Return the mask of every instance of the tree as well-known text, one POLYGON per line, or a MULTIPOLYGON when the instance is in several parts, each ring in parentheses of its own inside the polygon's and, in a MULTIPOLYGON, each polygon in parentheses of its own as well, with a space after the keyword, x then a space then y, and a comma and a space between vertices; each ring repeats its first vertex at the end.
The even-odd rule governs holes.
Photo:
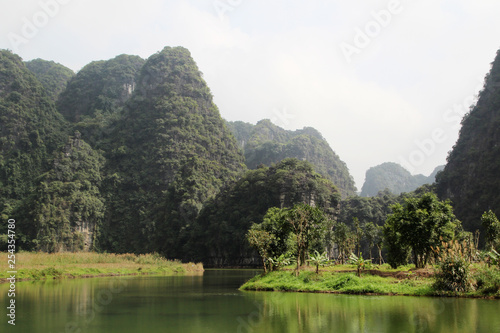
POLYGON ((272 235, 266 231, 257 229, 252 227, 247 233, 247 239, 250 245, 256 249, 261 257, 264 271, 265 275, 267 272, 267 262, 269 258, 269 253, 271 245, 274 240, 274 235, 272 235))
POLYGON ((290 250, 287 243, 290 233, 290 228, 285 219, 285 215, 288 210, 275 207, 270 207, 267 211, 261 224, 256 224, 252 225, 251 229, 262 230, 272 235, 272 241, 269 245, 268 252, 268 257, 278 258, 286 253, 290 250))
POLYGON ((438 246, 443 241, 447 242, 455 237, 455 232, 461 225, 459 221, 454 217, 452 206, 447 202, 439 201, 435 194, 431 193, 427 193, 418 198, 407 198, 404 205, 397 204, 391 207, 393 212, 388 218, 384 228, 385 242, 388 249, 388 258, 391 266, 396 267, 405 262, 410 250, 413 255, 413 260, 417 268, 421 268, 425 266, 432 252, 431 246, 438 246))
POLYGON ((365 238, 368 243, 369 255, 369 259, 372 259, 372 248, 374 247, 378 233, 377 226, 371 222, 367 222, 369 223, 365 223, 363 229, 363 233, 365 238))
MULTIPOLYGON (((258 235, 254 233, 250 235, 252 238, 250 244, 259 250, 259 255, 263 253, 268 257, 278 258, 288 252, 293 248, 297 259, 297 273, 299 270, 300 266, 306 262, 306 256, 314 240, 319 239, 326 231, 329 222, 321 209, 300 203, 290 208, 281 208, 273 207, 268 210, 264 218, 262 223, 252 225, 251 230, 262 230, 273 237, 268 242, 264 242, 265 235, 258 235), (292 244, 288 243, 292 239, 292 244)), ((247 240, 249 235, 247 232, 247 240)))
POLYGON ((487 246, 491 250, 495 248, 500 242, 500 222, 494 213, 490 209, 482 215, 481 219, 481 223, 484 228, 486 232, 486 236, 487 246))
POLYGON ((382 226, 376 226, 376 236, 374 242, 377 247, 379 259, 379 264, 381 265, 383 261, 382 253, 382 249, 384 240, 384 227, 382 226))
POLYGON ((358 257, 360 254, 360 248, 363 235, 363 233, 361 227, 360 222, 358 218, 354 218, 353 222, 354 228, 354 233, 356 245, 356 251, 358 257))
POLYGON ((297 249, 297 275, 301 264, 305 264, 307 251, 313 239, 319 237, 324 230, 323 226, 326 222, 326 218, 323 212, 318 208, 303 204, 297 204, 287 212, 285 219, 290 225, 295 237, 297 249))
POLYGON ((334 240, 337 245, 342 265, 347 253, 349 252, 350 242, 351 244, 352 233, 349 227, 344 223, 341 222, 336 224, 333 232, 334 236, 334 240))

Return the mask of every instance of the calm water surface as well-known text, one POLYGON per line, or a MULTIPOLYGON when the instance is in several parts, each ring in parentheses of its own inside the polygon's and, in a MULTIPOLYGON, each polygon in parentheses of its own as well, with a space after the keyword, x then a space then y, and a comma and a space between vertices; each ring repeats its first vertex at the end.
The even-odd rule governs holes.
POLYGON ((177 332, 186 333, 205 332, 209 333, 236 332, 408 332, 500 332, 500 301, 490 300, 439 298, 356 296, 317 294, 258 292, 241 292, 236 289, 247 279, 259 272, 248 270, 209 270, 199 276, 154 277, 153 276, 87 279, 40 282, 17 282, 16 313, 16 326, 7 325, 6 313, 8 285, 0 284, 0 300, 2 319, 0 332, 54 333, 77 332, 120 332, 177 332))

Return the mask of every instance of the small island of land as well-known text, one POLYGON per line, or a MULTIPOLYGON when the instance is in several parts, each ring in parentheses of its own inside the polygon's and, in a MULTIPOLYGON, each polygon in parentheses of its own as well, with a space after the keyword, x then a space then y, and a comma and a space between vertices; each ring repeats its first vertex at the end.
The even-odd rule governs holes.
POLYGON ((291 266, 281 270, 255 276, 240 287, 240 290, 251 291, 271 291, 304 292, 341 294, 386 295, 411 296, 444 296, 463 297, 500 298, 500 292, 498 292, 498 279, 492 279, 487 272, 494 273, 494 269, 490 271, 485 265, 477 264, 471 270, 471 287, 467 291, 453 292, 441 290, 437 287, 434 268, 415 269, 414 265, 403 266, 398 269, 391 269, 387 263, 363 271, 360 276, 356 275, 356 265, 339 265, 327 267, 316 273, 311 266, 303 267, 298 276, 291 266))

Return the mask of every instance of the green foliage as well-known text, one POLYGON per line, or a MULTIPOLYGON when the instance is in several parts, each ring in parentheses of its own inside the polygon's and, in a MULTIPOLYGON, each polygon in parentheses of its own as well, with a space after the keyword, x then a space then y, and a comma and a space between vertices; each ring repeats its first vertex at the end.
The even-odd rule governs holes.
POLYGON ((333 234, 333 242, 337 245, 341 262, 343 264, 347 254, 353 250, 353 234, 350 228, 346 224, 339 222, 334 225, 333 234))
POLYGON ((405 263, 411 249, 414 262, 417 268, 424 267, 428 260, 432 252, 432 247, 439 246, 442 240, 446 242, 455 237, 455 232, 460 227, 460 223, 453 214, 453 210, 450 204, 446 202, 439 201, 435 195, 431 193, 427 193, 419 198, 409 198, 405 200, 404 206, 397 204, 392 206, 393 214, 389 215, 384 228, 385 243, 388 250, 388 260, 393 268, 405 263))
POLYGON ((371 260, 372 256, 372 249, 379 240, 380 236, 379 229, 374 223, 370 222, 363 224, 363 235, 366 240, 368 244, 369 252, 369 257, 371 260))
POLYGON ((500 269, 497 267, 487 267, 483 266, 473 272, 471 278, 474 282, 474 286, 477 292, 482 295, 493 295, 500 296, 500 269))
POLYGON ((320 273, 319 272, 319 267, 327 265, 330 261, 326 252, 326 251, 320 254, 317 250, 314 250, 314 253, 309 255, 309 259, 307 261, 313 264, 316 268, 316 274, 320 273))
POLYGON ((377 192, 377 195, 372 197, 367 197, 355 196, 344 199, 341 203, 341 211, 339 216, 339 220, 346 221, 352 221, 357 217, 361 223, 373 222, 377 225, 383 225, 387 217, 387 215, 391 213, 390 206, 399 202, 399 198, 388 190, 377 192))
POLYGON ((486 240, 487 244, 490 249, 494 249, 496 247, 500 247, 500 222, 496 216, 493 211, 489 210, 482 215, 481 220, 482 225, 485 230, 486 236, 486 240))
POLYGON ((493 248, 493 250, 487 253, 488 259, 489 262, 493 265, 500 266, 500 254, 496 251, 493 248))
POLYGON ((272 257, 268 258, 268 262, 269 262, 271 266, 273 271, 278 270, 283 267, 288 266, 294 263, 295 260, 290 253, 284 253, 276 257, 272 257))
POLYGON ((466 259, 460 256, 449 256, 440 263, 438 272, 435 275, 435 280, 434 289, 438 291, 459 292, 465 292, 471 289, 470 264, 466 259))
POLYGON ((251 228, 247 233, 246 238, 251 247, 255 248, 258 252, 261 257, 263 265, 264 273, 267 273, 268 269, 268 265, 267 264, 269 260, 274 267, 274 262, 269 256, 270 248, 275 238, 275 236, 264 230, 259 230, 255 228, 251 228))
POLYGON ((361 271, 365 269, 366 268, 371 266, 371 259, 363 259, 362 252, 359 257, 357 256, 353 253, 352 252, 349 258, 348 263, 354 265, 356 268, 358 277, 361 277, 361 271))
POLYGON ((306 256, 310 248, 314 241, 320 239, 325 232, 328 226, 327 219, 323 212, 318 208, 301 203, 299 203, 290 208, 279 209, 274 207, 269 209, 264 218, 264 221, 260 224, 254 224, 247 234, 247 238, 252 246, 258 249, 265 266, 266 259, 272 256, 276 258, 291 252, 289 245, 289 241, 293 242, 293 246, 297 259, 297 273, 300 266, 306 262, 306 256), (260 231, 259 235, 255 231, 260 231))
MULTIPOLYGON (((50 168, 48 161, 52 153, 59 145, 64 143, 66 132, 64 119, 56 110, 46 91, 36 78, 34 74, 27 69, 21 58, 8 51, 0 50, 0 57, 0 199, 0 214, 3 219, 15 217, 20 218, 24 214, 20 207, 21 201, 29 196, 34 190, 37 183, 37 178, 50 168)), ((22 245, 23 239, 22 234, 28 233, 33 227, 29 220, 25 225, 19 225, 19 241, 18 245, 22 245)), ((7 233, 3 224, 0 228, 0 233, 7 233)))
POLYGON ((96 152, 82 140, 77 132, 60 151, 54 154, 51 170, 42 176, 35 192, 24 203, 25 210, 30 212, 29 217, 34 223, 30 235, 36 249, 51 252, 57 252, 63 250, 73 251, 95 249, 95 236, 98 235, 104 213, 104 202, 99 189, 102 178, 101 171, 104 164, 104 159, 100 153, 96 152))
POLYGON ((295 205, 284 214, 284 219, 289 226, 289 230, 293 233, 297 250, 297 274, 301 265, 305 264, 306 259, 306 255, 309 251, 309 249, 312 244, 313 240, 320 238, 325 233, 327 226, 327 220, 325 215, 319 208, 301 203, 295 205))
POLYGON ((44 87, 52 101, 56 102, 59 96, 65 89, 68 82, 75 74, 72 70, 60 64, 50 61, 40 59, 37 59, 26 62, 26 67, 31 71, 32 71, 38 80, 44 87))
POLYGON ((314 165, 315 171, 331 181, 339 190, 343 196, 347 196, 354 195, 356 190, 353 180, 346 165, 340 159, 331 148, 327 142, 317 130, 307 127, 301 130, 289 131, 283 129, 271 123, 268 119, 258 122, 255 126, 247 123, 239 122, 229 122, 229 128, 231 129, 244 152, 246 165, 251 169, 255 169, 261 165, 265 165, 269 166, 286 158, 295 158, 307 161, 314 165))

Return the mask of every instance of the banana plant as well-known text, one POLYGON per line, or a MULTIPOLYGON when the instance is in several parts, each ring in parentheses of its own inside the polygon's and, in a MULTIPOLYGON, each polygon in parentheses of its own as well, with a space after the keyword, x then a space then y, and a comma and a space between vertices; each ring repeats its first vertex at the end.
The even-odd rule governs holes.
POLYGON ((310 258, 308 259, 308 263, 309 262, 316 266, 316 274, 320 273, 319 272, 319 266, 324 266, 328 264, 330 262, 327 254, 326 251, 321 254, 316 250, 315 249, 314 254, 310 254, 310 258))
POLYGON ((359 257, 357 256, 353 253, 352 252, 349 258, 348 263, 356 266, 357 269, 357 273, 358 277, 361 277, 361 270, 364 270, 367 266, 371 266, 371 259, 366 259, 368 260, 363 259, 362 254, 361 252, 359 257))

